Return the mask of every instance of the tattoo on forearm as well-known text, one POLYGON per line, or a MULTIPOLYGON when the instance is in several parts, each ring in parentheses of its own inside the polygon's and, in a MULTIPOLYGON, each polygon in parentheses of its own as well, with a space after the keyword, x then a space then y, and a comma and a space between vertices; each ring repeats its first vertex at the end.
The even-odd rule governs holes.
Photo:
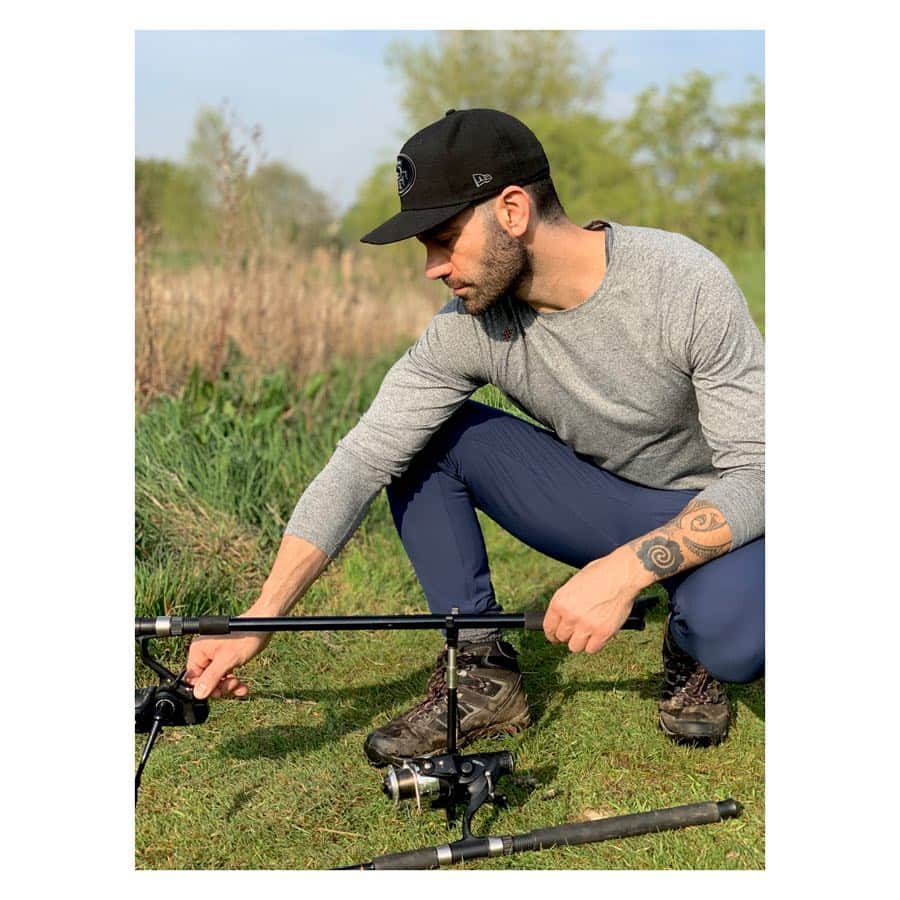
POLYGON ((637 554, 644 566, 658 577, 663 578, 675 574, 683 564, 684 558, 678 543, 663 537, 654 537, 643 542, 637 549, 637 554))
POLYGON ((731 549, 730 530, 724 517, 716 507, 703 501, 692 501, 677 517, 650 536, 633 541, 630 545, 646 569, 660 579, 673 575, 683 570, 708 561, 726 553, 731 549))
POLYGON ((702 560, 707 561, 725 553, 730 549, 730 542, 711 546, 698 544, 686 537, 685 536, 684 541, 685 547, 702 560))
POLYGON ((689 504, 680 517, 678 523, 681 528, 694 532, 710 532, 722 527, 724 523, 724 519, 716 508, 702 503, 695 505, 696 501, 689 504))

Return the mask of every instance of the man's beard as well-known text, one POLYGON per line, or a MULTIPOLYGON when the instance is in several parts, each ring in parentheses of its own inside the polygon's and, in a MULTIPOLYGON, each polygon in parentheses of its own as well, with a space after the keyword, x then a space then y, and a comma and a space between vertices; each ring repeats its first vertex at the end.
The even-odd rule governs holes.
POLYGON ((467 285, 465 296, 460 296, 467 313, 477 316, 482 315, 499 302, 501 298, 509 294, 514 295, 533 276, 532 265, 529 253, 523 243, 510 235, 490 216, 487 221, 487 242, 476 284, 467 285))

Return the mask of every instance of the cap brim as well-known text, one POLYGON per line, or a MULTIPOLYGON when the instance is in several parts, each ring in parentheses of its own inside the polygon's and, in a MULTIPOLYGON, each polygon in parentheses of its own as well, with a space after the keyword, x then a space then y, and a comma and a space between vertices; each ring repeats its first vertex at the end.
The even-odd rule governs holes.
POLYGON ((361 238, 361 242, 381 245, 403 240, 425 232, 440 225, 471 205, 473 201, 469 200, 456 205, 417 210, 402 211, 378 227, 361 238))

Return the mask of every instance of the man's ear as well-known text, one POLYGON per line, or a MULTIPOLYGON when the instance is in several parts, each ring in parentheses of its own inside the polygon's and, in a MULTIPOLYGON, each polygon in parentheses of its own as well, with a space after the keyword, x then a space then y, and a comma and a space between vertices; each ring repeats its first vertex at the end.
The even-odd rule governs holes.
POLYGON ((528 230, 532 220, 532 209, 530 197, 524 189, 514 184, 504 189, 497 197, 493 205, 493 211, 501 227, 510 235, 517 238, 522 237, 528 230))

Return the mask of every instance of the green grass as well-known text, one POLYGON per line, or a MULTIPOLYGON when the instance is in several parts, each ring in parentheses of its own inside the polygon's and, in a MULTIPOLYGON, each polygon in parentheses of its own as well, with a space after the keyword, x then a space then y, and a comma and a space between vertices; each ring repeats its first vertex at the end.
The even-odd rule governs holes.
MULTIPOLYGON (((213 702, 209 721, 201 727, 167 730, 149 760, 136 813, 135 865, 143 869, 314 869, 345 865, 393 851, 448 842, 458 837, 439 812, 392 806, 380 791, 381 775, 365 763, 361 748, 365 734, 419 698, 441 644, 437 632, 333 632, 277 635, 266 652, 243 669, 253 691, 247 701, 213 702)), ((745 807, 741 817, 712 826, 469 863, 472 869, 761 869, 764 863, 764 683, 730 688, 737 716, 728 742, 702 751, 675 746, 657 730, 655 712, 661 677, 662 609, 656 609, 643 632, 623 632, 598 656, 572 655, 535 633, 507 635, 519 647, 535 721, 530 729, 501 743, 482 742, 481 749, 510 748, 516 757, 517 771, 505 779, 508 809, 484 808, 475 819, 476 834, 512 834, 579 819, 734 797, 745 807)), ((256 597, 296 498, 323 465, 337 440, 368 405, 394 353, 365 366, 340 363, 296 392, 285 372, 245 385, 237 369, 216 386, 194 380, 179 399, 161 399, 136 417, 136 610, 138 615, 238 613, 256 597)), ((297 614, 411 613, 426 610, 423 595, 394 529, 382 494, 352 541, 296 609, 297 614)), ((544 605, 574 570, 537 555, 482 516, 496 590, 509 613, 544 605)), ((173 669, 183 665, 185 644, 158 641, 155 648, 173 669)), ((503 405, 500 392, 483 388, 478 398, 503 405)), ((139 668, 138 684, 152 680, 139 668)))

